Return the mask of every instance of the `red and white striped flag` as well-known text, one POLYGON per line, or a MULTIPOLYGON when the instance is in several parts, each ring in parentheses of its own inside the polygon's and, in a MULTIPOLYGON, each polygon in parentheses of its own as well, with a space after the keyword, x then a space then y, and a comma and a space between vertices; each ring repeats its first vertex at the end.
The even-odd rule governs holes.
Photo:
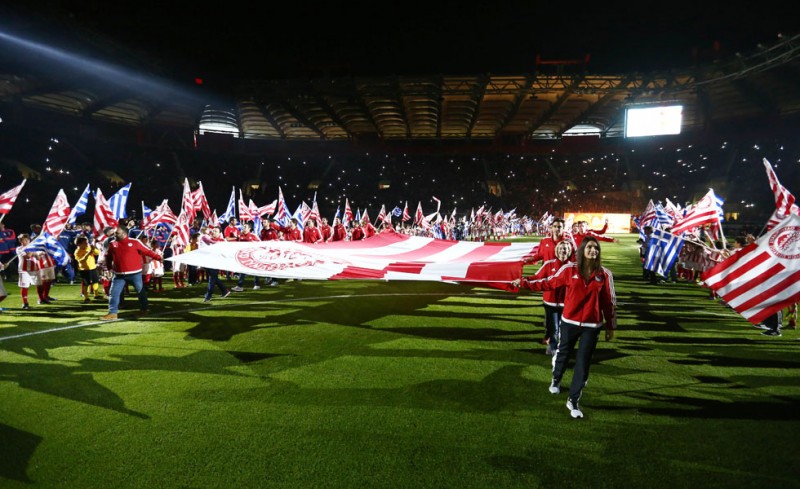
POLYGON ((14 204, 26 182, 26 179, 22 179, 24 180, 17 186, 0 195, 0 214, 8 214, 14 204))
POLYGON ((210 220, 211 216, 211 210, 205 194, 203 189, 202 182, 198 182, 198 188, 192 193, 193 199, 193 205, 195 210, 200 210, 203 215, 204 219, 210 220))
POLYGON ((194 217, 197 209, 196 210, 195 204, 194 195, 190 188, 188 178, 185 178, 183 188, 181 211, 181 213, 185 213, 189 216, 194 217))
POLYGON ((379 233, 368 240, 345 241, 317 244, 282 241, 241 242, 225 241, 167 258, 173 262, 259 276, 282 278, 299 278, 315 280, 397 280, 455 282, 512 290, 511 282, 521 277, 523 257, 536 253, 537 245, 533 243, 492 243, 446 240, 409 236, 398 233, 379 233))
POLYGON ((414 224, 418 226, 422 226, 425 219, 425 216, 422 209, 421 204, 421 200, 419 203, 418 201, 418 206, 415 212, 414 224))
POLYGON ((319 223, 321 214, 319 210, 318 205, 316 199, 316 192, 315 192, 313 200, 312 199, 311 211, 309 215, 309 219, 311 219, 315 220, 315 222, 319 223))
POLYGON ((348 226, 350 222, 354 221, 354 215, 351 208, 349 203, 349 199, 346 198, 343 220, 343 225, 348 226))
POLYGON ((772 230, 704 273, 702 277, 703 283, 716 292, 727 304, 753 324, 759 324, 766 318, 785 307, 800 301, 800 216, 791 214, 772 230))
POLYGON ((191 220, 191 216, 184 210, 179 215, 173 228, 171 234, 175 236, 173 239, 173 243, 189 248, 190 240, 190 235, 189 224, 191 220))
POLYGON ((407 201, 406 200, 405 205, 403 210, 401 222, 405 222, 410 220, 411 218, 408 207, 407 201))
POLYGON ((707 224, 720 223, 723 214, 722 207, 722 200, 714 194, 713 188, 706 193, 685 215, 674 223, 671 230, 671 234, 680 235, 684 232, 688 232, 699 226, 707 224))
POLYGON ((154 210, 151 213, 143 224, 143 229, 146 231, 155 228, 160 223, 164 223, 173 226, 177 222, 178 216, 176 216, 169 206, 168 199, 164 199, 160 205, 154 210))
POLYGON ((102 241, 106 239, 106 237, 103 233, 103 229, 108 226, 112 226, 116 227, 119 222, 115 219, 113 211, 107 201, 104 197, 101 190, 98 188, 95 194, 95 204, 93 226, 93 234, 98 241, 102 241))
POLYGON ((286 221, 286 225, 288 225, 288 219, 292 218, 292 214, 289 210, 286 202, 283 195, 281 187, 279 187, 279 192, 276 212, 274 217, 276 221, 283 222, 281 221, 286 221))
MULTIPOLYGON (((382 223, 386 222, 387 215, 385 207, 386 206, 382 204, 382 205, 377 217, 377 223, 382 223)), ((389 222, 390 224, 390 220, 389 218, 389 222)))
POLYGON ((251 215, 251 211, 249 205, 244 202, 242 193, 240 190, 240 195, 238 201, 239 220, 243 222, 246 221, 250 221, 255 217, 251 215))
POLYGON ((55 237, 58 237, 61 233, 69 217, 71 209, 64 191, 60 189, 53 203, 42 228, 46 232, 55 237))
POLYGON ((258 208, 258 214, 259 216, 263 216, 265 215, 270 216, 274 213, 275 213, 277 206, 277 199, 271 203, 267 205, 258 208))
POLYGON ((790 214, 800 214, 800 210, 795 203, 795 197, 782 185, 781 185, 773 168, 768 160, 764 157, 763 161, 770 186, 775 198, 776 208, 769 220, 766 228, 768 232, 774 227, 784 218, 790 214))

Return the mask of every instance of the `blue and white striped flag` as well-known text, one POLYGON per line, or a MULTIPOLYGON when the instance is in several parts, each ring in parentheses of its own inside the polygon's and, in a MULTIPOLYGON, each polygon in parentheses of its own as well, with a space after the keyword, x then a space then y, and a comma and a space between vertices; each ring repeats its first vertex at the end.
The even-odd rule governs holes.
POLYGON ((655 205, 655 219, 652 225, 655 228, 664 229, 672 226, 674 220, 666 210, 660 202, 655 205))
POLYGON ((87 210, 88 200, 91 193, 90 188, 90 184, 87 185, 83 193, 75 205, 72 209, 67 221, 68 224, 75 224, 77 217, 84 214, 87 210))
POLYGON ((297 226, 301 231, 301 233, 304 229, 303 216, 303 204, 301 203, 298 207, 294 214, 291 217, 297 220, 297 226))
POLYGON ((114 215, 114 218, 118 220, 127 218, 126 207, 129 193, 131 186, 131 182, 125 186, 121 188, 113 195, 108 199, 108 203, 114 215))
POLYGON ((26 246, 24 247, 24 251, 29 252, 45 252, 53 258, 57 266, 63 267, 70 263, 71 259, 70 255, 58 241, 56 238, 46 231, 42 231, 38 236, 26 246))
POLYGON ((654 228, 650 238, 648 253, 645 259, 644 267, 664 277, 666 277, 670 269, 674 264, 685 242, 683 238, 662 230, 654 228))
POLYGON ((148 218, 152 212, 152 209, 151 209, 145 205, 144 201, 143 200, 141 204, 142 206, 142 222, 146 222, 148 218))
POLYGON ((234 186, 226 209, 223 214, 219 216, 218 223, 213 225, 219 226, 219 223, 225 222, 229 222, 231 217, 236 217, 236 190, 234 186))

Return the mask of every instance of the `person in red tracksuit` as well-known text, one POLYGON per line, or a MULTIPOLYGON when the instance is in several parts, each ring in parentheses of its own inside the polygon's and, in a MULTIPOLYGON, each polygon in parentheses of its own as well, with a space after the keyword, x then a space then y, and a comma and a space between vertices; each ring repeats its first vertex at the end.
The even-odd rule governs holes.
POLYGON ((128 237, 128 229, 123 226, 117 226, 114 232, 114 237, 110 239, 105 256, 105 261, 114 274, 109 293, 109 313, 99 318, 104 321, 116 320, 121 295, 127 284, 133 285, 138 297, 140 308, 139 315, 147 314, 148 310, 147 291, 142 282, 143 257, 147 256, 161 262, 163 257, 146 246, 139 240, 128 237))
POLYGON ((542 239, 538 245, 534 254, 528 256, 523 259, 523 264, 534 264, 540 261, 544 262, 556 258, 555 253, 555 248, 557 244, 563 240, 567 240, 573 245, 573 249, 577 249, 574 240, 570 234, 564 232, 564 228, 565 224, 563 219, 559 218, 554 218, 550 225, 550 234, 542 239))
POLYGON ((334 224, 332 230, 332 234, 328 241, 345 241, 347 238, 347 231, 342 223, 340 218, 336 217, 334 220, 334 224))
POLYGON ((562 315, 560 338, 556 355, 553 362, 553 373, 549 391, 554 394, 560 393, 560 386, 571 352, 579 341, 567 405, 573 418, 583 418, 583 413, 578 404, 583 387, 587 384, 591 359, 597 343, 601 329, 605 326, 605 338, 608 342, 613 338, 616 325, 616 300, 613 277, 610 271, 602 266, 599 241, 591 236, 586 236, 576 252, 576 262, 562 266, 555 275, 542 279, 530 281, 524 278, 513 281, 515 285, 533 290, 545 291, 565 287, 564 309, 562 315))
MULTIPOLYGON (((545 338, 547 342, 546 354, 556 355, 560 330, 561 318, 564 307, 564 303, 566 292, 565 287, 560 287, 556 289, 544 291, 542 299, 545 315, 545 327, 546 331, 545 338)), ((539 279, 543 279, 555 274, 565 265, 569 263, 574 259, 573 254, 573 249, 570 241, 562 240, 556 246, 555 250, 556 258, 546 261, 533 277, 529 277, 528 280, 539 279)))
POLYGON ((316 222, 313 218, 306 221, 305 226, 303 230, 303 243, 310 243, 314 244, 323 242, 323 238, 321 232, 316 226, 316 222))

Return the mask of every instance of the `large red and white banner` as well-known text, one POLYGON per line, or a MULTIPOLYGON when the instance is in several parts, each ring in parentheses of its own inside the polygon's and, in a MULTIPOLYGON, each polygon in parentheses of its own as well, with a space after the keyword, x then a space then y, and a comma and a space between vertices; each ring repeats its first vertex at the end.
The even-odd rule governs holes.
POLYGON ((783 308, 800 301, 800 216, 792 214, 785 218, 772 230, 701 275, 703 283, 719 294, 726 303, 752 323, 757 324, 783 308))
POLYGON ((364 240, 313 244, 284 241, 240 242, 222 242, 168 258, 173 262, 263 277, 321 280, 341 280, 346 279, 430 281, 466 283, 510 290, 508 283, 522 276, 522 257, 535 253, 537 243, 523 243, 454 241, 404 235, 396 233, 381 233, 364 240))

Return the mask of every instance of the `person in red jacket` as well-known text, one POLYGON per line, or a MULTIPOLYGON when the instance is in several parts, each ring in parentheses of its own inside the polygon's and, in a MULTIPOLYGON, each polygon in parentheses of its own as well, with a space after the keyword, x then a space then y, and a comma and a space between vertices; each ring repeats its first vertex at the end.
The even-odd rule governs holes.
POLYGON ((525 278, 512 282, 521 287, 542 291, 565 287, 564 309, 562 315, 559 344, 553 364, 553 375, 549 390, 553 394, 560 393, 560 386, 570 354, 579 341, 567 405, 573 418, 583 418, 583 413, 578 404, 583 388, 587 383, 592 355, 597 344, 601 328, 605 326, 605 338, 608 342, 613 338, 616 325, 616 300, 613 277, 610 271, 602 266, 599 241, 591 236, 587 236, 583 240, 576 254, 576 262, 561 267, 556 274, 546 278, 531 281, 525 278))
POLYGON ((120 298, 124 288, 129 284, 133 286, 137 294, 140 307, 139 315, 145 315, 148 311, 147 289, 143 286, 142 277, 143 257, 147 256, 157 261, 162 261, 162 256, 146 246, 139 240, 128 237, 128 229, 123 226, 117 226, 106 251, 105 260, 108 267, 114 274, 109 293, 109 313, 99 318, 105 321, 118 319, 118 311, 120 298))
POLYGON ((351 231, 350 241, 358 241, 364 239, 365 235, 364 231, 359 221, 353 221, 353 228, 351 231))
MULTIPOLYGON (((556 355, 560 330, 561 318, 564 306, 564 302, 566 291, 563 286, 554 290, 550 290, 544 291, 542 299, 545 317, 545 340, 547 344, 546 354, 556 355)), ((533 277, 529 277, 528 280, 542 279, 554 275, 565 265, 571 262, 573 255, 573 250, 569 241, 563 240, 556 245, 555 252, 556 258, 546 261, 533 277)))
POLYGON ((323 242, 327 242, 331 240, 332 236, 332 229, 328 222, 327 218, 322 217, 319 229, 322 236, 323 242))
POLYGON ((608 220, 606 220, 603 228, 599 230, 593 230, 589 229, 587 221, 581 220, 573 224, 573 231, 572 235, 576 246, 579 246, 584 237, 589 236, 595 237, 598 241, 611 242, 618 242, 616 238, 605 236, 605 234, 608 228, 608 220))
POLYGON ((364 239, 371 237, 377 234, 377 229, 371 223, 368 219, 362 219, 362 227, 364 234, 364 239))
POLYGON ((340 218, 336 217, 334 220, 334 224, 332 230, 332 234, 329 241, 345 241, 347 237, 347 231, 342 223, 340 218))
POLYGON ((283 240, 286 241, 303 242, 303 236, 301 231, 298 226, 298 222, 296 218, 291 218, 290 222, 288 227, 282 227, 281 231, 283 234, 283 240))
POLYGON ((306 221, 305 226, 303 230, 303 243, 312 243, 314 244, 323 242, 322 235, 320 231, 317 227, 314 219, 310 219, 306 221))
POLYGON ((540 261, 545 262, 556 258, 555 253, 555 248, 557 244, 563 240, 567 240, 573 245, 573 249, 577 249, 570 234, 564 232, 564 228, 565 224, 563 219, 559 218, 554 218, 550 225, 550 235, 541 240, 534 254, 523 259, 523 264, 533 264, 540 261))

